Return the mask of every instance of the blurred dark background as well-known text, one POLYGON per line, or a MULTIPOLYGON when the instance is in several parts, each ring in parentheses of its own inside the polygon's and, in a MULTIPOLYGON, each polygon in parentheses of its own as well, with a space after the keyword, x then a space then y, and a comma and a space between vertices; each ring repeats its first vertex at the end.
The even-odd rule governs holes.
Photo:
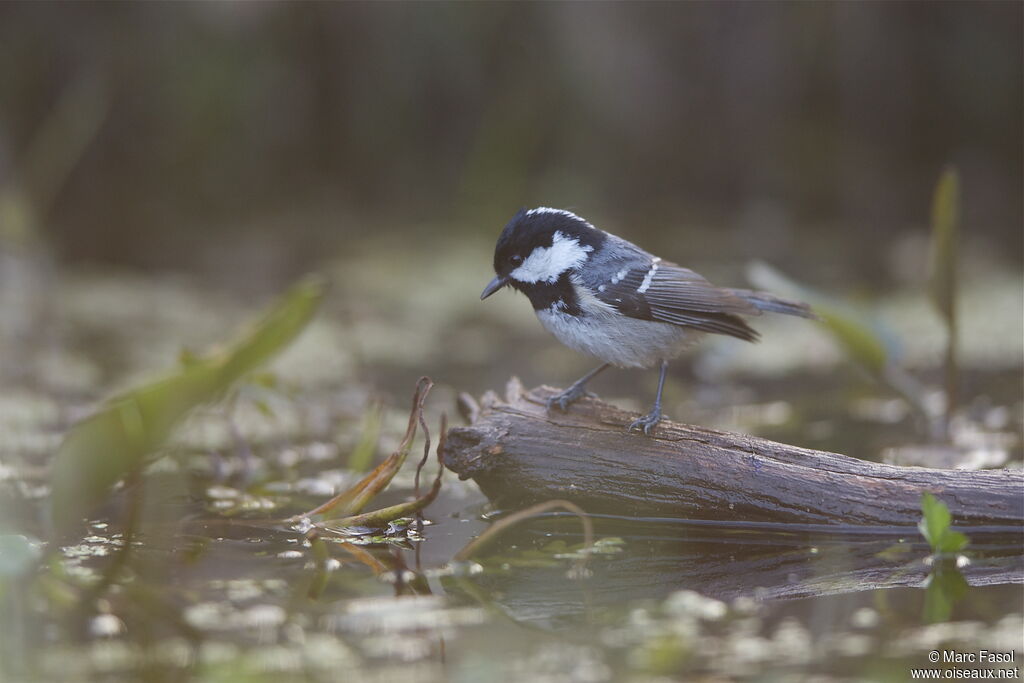
POLYGON ((38 230, 64 263, 120 264, 144 268, 207 270, 255 267, 275 281, 311 267, 326 254, 339 256, 369 235, 417 240, 462 235, 491 240, 519 205, 573 207, 604 227, 682 261, 767 259, 791 270, 839 269, 864 282, 884 283, 899 275, 880 254, 909 232, 926 232, 931 191, 944 163, 956 163, 964 185, 964 229, 974 246, 1016 269, 1022 258, 1022 2, 864 3, 567 3, 485 4, 323 3, 6 3, 0 4, 0 182, 36 200, 38 230), (81 149, 58 184, 47 178, 45 126, 60 115, 67 129, 93 115, 97 126, 80 134, 81 149))
MULTIPOLYGON (((854 2, 429 2, 0 2, 0 532, 41 536, 47 505, 75 500, 50 486, 87 467, 53 455, 90 451, 99 471, 128 466, 147 430, 213 393, 206 378, 231 376, 237 360, 215 355, 299 276, 317 269, 334 285, 316 318, 282 355, 190 415, 142 486, 120 486, 83 543, 66 546, 45 580, 25 591, 20 575, 38 562, 39 547, 22 536, 0 565, 0 666, 39 651, 37 677, 77 680, 262 680, 330 675, 343 665, 354 681, 453 675, 456 680, 500 679, 489 651, 505 652, 510 677, 612 677, 628 663, 640 677, 668 676, 678 665, 741 678, 748 669, 851 678, 850 672, 906 671, 925 644, 910 593, 854 596, 859 575, 846 575, 853 538, 736 534, 624 522, 599 559, 583 602, 544 612, 551 594, 533 591, 550 558, 583 557, 568 534, 530 531, 533 542, 498 551, 510 564, 472 589, 468 573, 428 572, 409 582, 407 567, 439 567, 483 528, 482 495, 447 475, 423 544, 399 530, 371 562, 341 549, 306 551, 276 525, 246 526, 243 519, 298 513, 346 486, 375 458, 399 447, 417 377, 437 380, 424 424, 433 427, 461 391, 477 397, 518 375, 525 386, 566 385, 597 364, 550 339, 521 295, 505 291, 481 303, 497 234, 520 206, 572 208, 596 224, 729 287, 746 287, 744 266, 760 259, 851 316, 830 327, 781 315, 756 320, 760 345, 716 335, 671 366, 663 406, 672 419, 873 460, 938 467, 997 467, 1020 462, 1024 430, 1024 173, 1024 2, 854 2), (791 599, 781 611, 769 607, 771 590, 719 621, 698 594, 630 603, 601 566, 685 567, 742 551, 766 559, 781 551, 810 596, 818 587, 835 600, 791 599), (929 298, 930 212, 936 183, 949 163, 957 168, 962 199, 959 248, 948 250, 958 286, 938 308, 959 307, 959 323, 948 325, 929 298), (131 386, 146 400, 117 403, 123 431, 102 417, 59 448, 70 425, 131 386), (733 649, 741 637, 754 643, 752 660, 709 670, 693 648, 733 649), (419 590, 424 576, 436 593, 403 607, 380 596, 419 590), (434 668, 435 631, 448 639, 443 668, 434 668), (508 612, 492 622, 476 602, 508 612), (810 652, 841 653, 830 668, 810 652), (210 370, 179 373, 199 357, 210 370), (6 617, 41 621, 9 629, 6 617)), ((993 648, 1019 623, 1020 590, 978 586, 945 626, 993 648)), ((606 372, 590 387, 623 410, 647 411, 655 392, 657 372, 606 372)), ((950 613, 967 580, 945 570, 928 583, 925 618, 934 595, 950 613)), ((381 502, 400 502, 412 487, 411 461, 381 502)), ((980 582, 991 582, 999 558, 976 555, 980 582)), ((637 587, 672 587, 663 576, 636 574, 637 587)), ((920 562, 889 549, 886 563, 920 562)))

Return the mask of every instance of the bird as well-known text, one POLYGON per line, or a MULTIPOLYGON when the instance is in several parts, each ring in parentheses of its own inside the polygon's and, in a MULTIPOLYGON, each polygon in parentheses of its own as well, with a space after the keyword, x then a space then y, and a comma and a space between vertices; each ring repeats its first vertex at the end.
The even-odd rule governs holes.
POLYGON ((564 411, 586 394, 586 383, 611 366, 623 368, 648 368, 658 365, 660 370, 656 396, 650 412, 628 424, 627 431, 640 431, 649 436, 662 418, 662 396, 669 362, 706 333, 726 335, 754 343, 760 335, 742 318, 768 312, 814 319, 815 315, 807 304, 752 290, 716 287, 694 271, 657 257, 624 239, 600 229, 571 211, 547 207, 520 209, 505 226, 496 243, 493 260, 495 276, 481 293, 481 301, 507 286, 526 294, 542 326, 566 347, 598 359, 603 363, 548 400, 546 408, 564 411))

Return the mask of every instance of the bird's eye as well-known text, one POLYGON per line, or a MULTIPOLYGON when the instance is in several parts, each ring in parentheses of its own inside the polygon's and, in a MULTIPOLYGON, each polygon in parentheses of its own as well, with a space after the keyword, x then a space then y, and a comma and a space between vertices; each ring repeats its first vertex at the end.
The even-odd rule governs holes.
POLYGON ((520 255, 513 255, 510 259, 511 263, 517 264, 522 263, 523 259, 524 258, 520 255))

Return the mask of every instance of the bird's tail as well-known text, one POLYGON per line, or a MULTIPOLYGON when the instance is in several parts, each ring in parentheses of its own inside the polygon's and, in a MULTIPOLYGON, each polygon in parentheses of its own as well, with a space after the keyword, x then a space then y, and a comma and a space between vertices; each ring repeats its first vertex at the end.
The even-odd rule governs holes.
POLYGON ((729 289, 730 293, 750 303, 761 311, 785 314, 811 319, 819 319, 808 304, 778 297, 767 292, 742 289, 729 289))

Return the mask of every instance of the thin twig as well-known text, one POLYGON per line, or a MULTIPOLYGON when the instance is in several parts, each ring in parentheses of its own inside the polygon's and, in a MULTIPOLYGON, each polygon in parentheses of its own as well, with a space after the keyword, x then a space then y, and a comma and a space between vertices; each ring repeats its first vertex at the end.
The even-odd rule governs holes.
MULTIPOLYGON (((431 442, 430 432, 427 424, 423 416, 423 410, 418 411, 418 421, 423 431, 425 439, 423 451, 423 455, 416 468, 414 483, 414 494, 417 499, 420 495, 419 482, 420 484, 420 472, 427 461, 429 457, 431 442)), ((444 425, 442 425, 442 433, 444 430, 444 425)))

